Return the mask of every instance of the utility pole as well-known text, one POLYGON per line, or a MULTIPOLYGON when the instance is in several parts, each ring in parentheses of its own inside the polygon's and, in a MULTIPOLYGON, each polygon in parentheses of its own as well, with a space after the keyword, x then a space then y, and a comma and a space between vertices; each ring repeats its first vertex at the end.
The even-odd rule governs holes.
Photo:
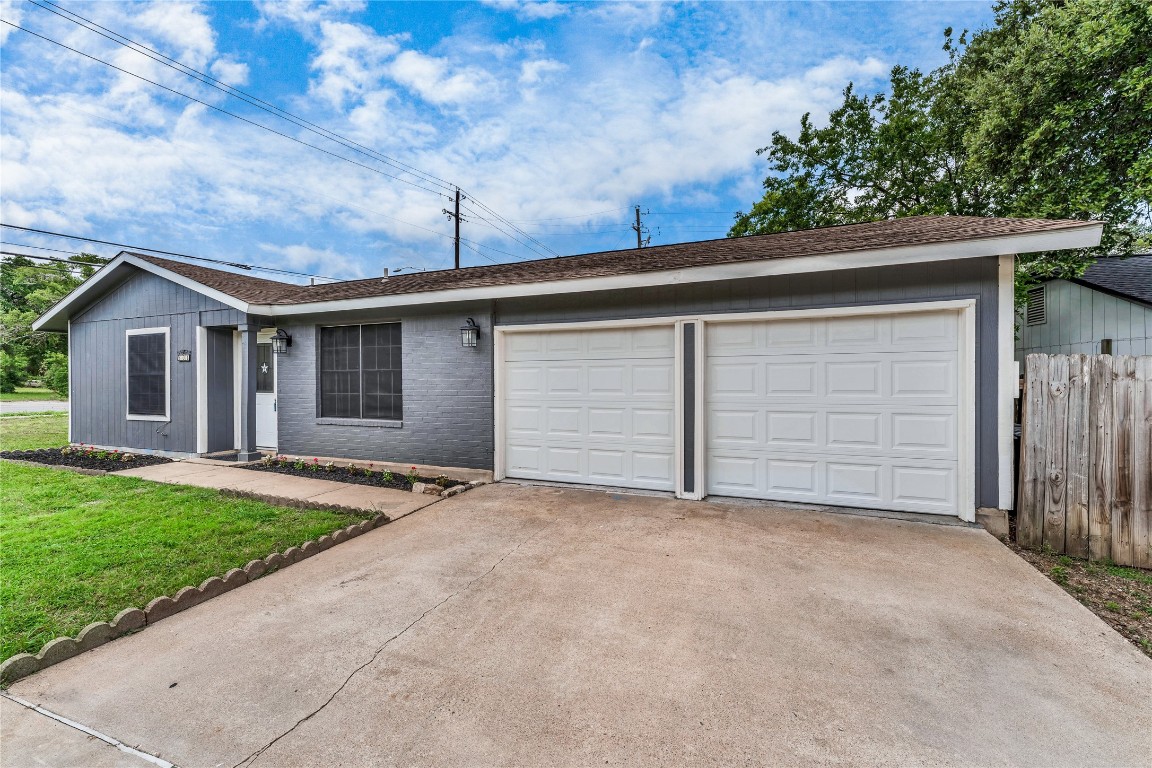
POLYGON ((460 270, 460 231, 461 225, 460 204, 462 197, 459 187, 455 188, 454 211, 443 209, 444 214, 454 221, 455 232, 454 239, 454 268, 460 270))
POLYGON ((635 223, 631 228, 636 232, 638 249, 642 248, 649 244, 651 239, 651 235, 644 239, 643 235, 649 231, 642 225, 640 205, 635 205, 635 223))

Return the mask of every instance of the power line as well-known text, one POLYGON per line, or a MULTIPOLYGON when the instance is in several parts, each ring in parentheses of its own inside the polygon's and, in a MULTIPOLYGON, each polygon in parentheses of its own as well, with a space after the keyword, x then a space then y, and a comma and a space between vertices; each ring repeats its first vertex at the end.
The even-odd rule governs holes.
MULTIPOLYGON (((29 0, 32 4, 176 71, 306 130, 417 178, 424 182, 443 187, 448 192, 454 192, 459 188, 441 178, 398 160, 302 118, 167 56, 145 45, 101 25, 49 0, 45 0, 46 5, 36 0, 29 0)), ((123 69, 52 39, 6 21, 5 23, 134 77, 283 137, 414 187, 440 196, 444 193, 362 164, 220 108, 123 69)), ((475 198, 470 196, 480 206, 509 227, 554 256, 560 255, 475 198)), ((497 227, 506 236, 512 236, 497 227)))
POLYGON ((288 121, 310 132, 340 144, 347 148, 385 163, 424 182, 442 186, 449 192, 454 186, 449 182, 345 137, 280 108, 273 104, 243 91, 212 76, 188 66, 149 47, 48 0, 46 5, 36 0, 29 0, 32 4, 69 21, 180 73, 188 76, 274 116, 288 121))
POLYGON ((346 157, 339 154, 302 140, 202 100, 129 71, 97 57, 35 32, 1 18, 0 22, 101 64, 193 102, 289 140, 378 174, 398 181, 438 196, 445 196, 443 193, 346 157))
POLYGON ((608 209, 581 214, 568 216, 534 219, 529 219, 513 220, 518 223, 532 223, 561 220, 566 220, 578 218, 583 218, 600 214, 625 210, 630 210, 632 206, 623 206, 623 207, 608 209))
MULTIPOLYGON (((477 205, 493 217, 506 225, 512 229, 522 234, 530 241, 556 257, 561 255, 540 241, 525 232, 478 199, 473 195, 469 194, 471 201, 477 205)), ((472 212, 481 215, 474 211, 472 212)))
POLYGON ((307 277, 313 277, 327 280, 338 281, 338 278, 301 272, 241 263, 209 258, 133 245, 76 236, 57 232, 0 223, 0 227, 14 229, 27 232, 58 237, 76 241, 101 244, 132 250, 147 251, 151 253, 209 262, 246 270, 254 270, 307 277))
POLYGON ((79 255, 79 251, 59 249, 32 245, 24 243, 19 243, 8 241, 0 240, 0 244, 8 245, 12 246, 30 248, 40 250, 79 255))

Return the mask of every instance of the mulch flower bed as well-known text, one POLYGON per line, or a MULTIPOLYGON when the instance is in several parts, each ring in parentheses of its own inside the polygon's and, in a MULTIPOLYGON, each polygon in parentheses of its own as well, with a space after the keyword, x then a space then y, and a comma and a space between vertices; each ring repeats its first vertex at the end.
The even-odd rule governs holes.
POLYGON ((49 465, 59 465, 94 470, 113 471, 172 462, 171 459, 159 456, 102 449, 81 445, 58 448, 8 451, 0 452, 0 458, 32 462, 49 465))
POLYGON ((366 467, 330 462, 323 463, 315 458, 309 460, 282 456, 268 457, 258 463, 243 465, 244 469, 343 482, 353 483, 407 491, 411 491, 414 483, 423 483, 446 488, 465 483, 465 481, 451 479, 446 476, 432 477, 418 475, 413 466, 407 474, 374 468, 371 464, 366 467))

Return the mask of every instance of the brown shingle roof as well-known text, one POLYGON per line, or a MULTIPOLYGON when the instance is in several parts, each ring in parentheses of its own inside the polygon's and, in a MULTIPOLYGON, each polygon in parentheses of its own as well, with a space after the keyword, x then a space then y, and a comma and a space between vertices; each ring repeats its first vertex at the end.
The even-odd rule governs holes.
POLYGON ((758 235, 588 254, 515 263, 424 272, 311 286, 298 286, 147 256, 139 257, 244 301, 261 304, 290 304, 332 301, 456 289, 611 276, 745 262, 984 239, 1081 227, 1091 222, 1071 220, 1017 219, 948 216, 922 216, 767 235, 758 235))

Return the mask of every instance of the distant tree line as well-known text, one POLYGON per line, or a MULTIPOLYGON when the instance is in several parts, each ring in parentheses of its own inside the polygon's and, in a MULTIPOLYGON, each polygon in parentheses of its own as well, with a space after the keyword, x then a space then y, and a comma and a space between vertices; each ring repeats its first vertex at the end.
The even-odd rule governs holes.
POLYGON ((21 256, 7 256, 0 260, 0 392, 12 392, 30 380, 37 379, 62 396, 67 397, 68 390, 67 339, 65 335, 32 330, 33 321, 95 272, 107 260, 93 254, 81 253, 59 261, 34 260, 21 256))

